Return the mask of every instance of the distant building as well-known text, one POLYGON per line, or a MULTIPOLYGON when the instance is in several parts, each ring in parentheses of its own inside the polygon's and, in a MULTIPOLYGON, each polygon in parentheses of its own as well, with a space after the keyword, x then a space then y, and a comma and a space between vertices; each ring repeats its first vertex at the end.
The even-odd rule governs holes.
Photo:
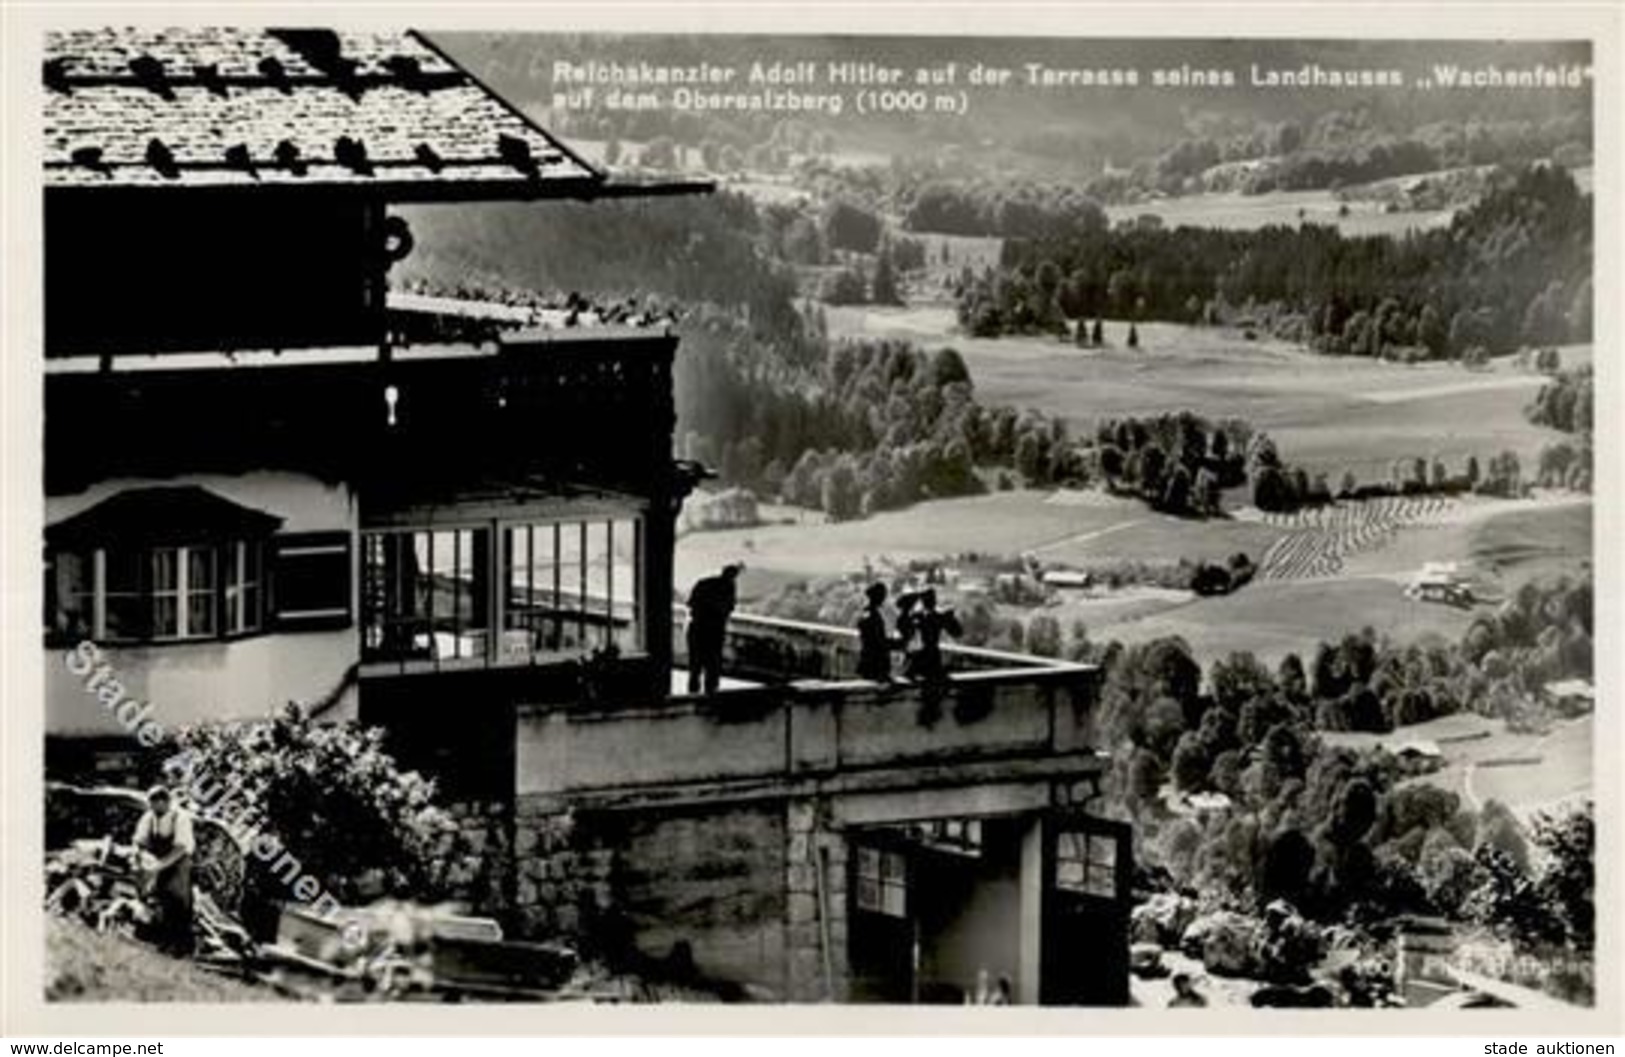
POLYGON ((1550 706, 1563 715, 1576 716, 1592 712, 1595 707, 1595 695, 1592 682, 1582 679, 1569 679, 1550 682, 1543 686, 1543 696, 1550 706))
POLYGON ((1442 760, 1442 751, 1436 743, 1430 740, 1418 739, 1405 742, 1397 746, 1393 750, 1394 754, 1403 758, 1419 760, 1442 760))
POLYGON ((1429 562, 1415 575, 1405 589, 1407 595, 1423 601, 1441 602, 1451 604, 1470 604, 1472 600, 1472 591, 1460 573, 1457 564, 1453 562, 1429 562))

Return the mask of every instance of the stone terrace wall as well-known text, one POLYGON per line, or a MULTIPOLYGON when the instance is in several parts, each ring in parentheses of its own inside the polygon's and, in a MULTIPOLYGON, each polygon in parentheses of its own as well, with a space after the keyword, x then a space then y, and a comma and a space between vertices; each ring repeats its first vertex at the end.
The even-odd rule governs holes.
POLYGON ((566 813, 539 801, 520 801, 514 844, 518 875, 514 917, 518 934, 536 938, 562 936, 587 951, 627 954, 677 968, 688 964, 704 978, 748 982, 755 998, 782 1001, 821 1001, 831 989, 838 998, 846 993, 846 849, 844 840, 822 828, 813 801, 772 799, 716 807, 644 808, 634 812, 566 813), (825 905, 830 912, 828 981, 821 914, 825 905), (818 872, 825 869, 822 901, 818 872))

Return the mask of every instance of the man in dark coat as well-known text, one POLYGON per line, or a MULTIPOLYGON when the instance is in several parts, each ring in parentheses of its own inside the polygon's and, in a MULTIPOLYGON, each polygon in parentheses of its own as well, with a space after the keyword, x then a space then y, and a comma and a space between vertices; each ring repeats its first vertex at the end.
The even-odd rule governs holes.
POLYGON ((718 575, 701 579, 692 588, 688 600, 689 619, 687 627, 688 665, 688 692, 712 694, 716 693, 720 685, 722 656, 727 623, 737 601, 737 579, 743 568, 742 562, 726 565, 718 575))
POLYGON ((941 682, 947 678, 941 651, 941 640, 944 633, 957 638, 963 634, 961 623, 952 610, 938 610, 935 590, 928 588, 917 596, 903 596, 899 602, 898 631, 905 644, 905 673, 909 679, 921 682, 941 682))
POLYGON ((890 635, 883 609, 888 593, 885 584, 876 582, 869 585, 866 591, 867 606, 857 625, 860 645, 857 672, 861 678, 878 682, 891 683, 891 653, 900 643, 890 635))

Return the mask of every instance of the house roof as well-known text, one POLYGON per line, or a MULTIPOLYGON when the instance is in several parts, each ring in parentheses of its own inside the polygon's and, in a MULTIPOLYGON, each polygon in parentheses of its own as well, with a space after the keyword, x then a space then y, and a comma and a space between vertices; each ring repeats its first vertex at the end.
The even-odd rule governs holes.
POLYGON ((183 543, 206 539, 221 540, 262 538, 280 528, 283 518, 239 504, 197 485, 140 487, 120 492, 72 516, 46 527, 46 540, 55 547, 104 546, 114 542, 130 546, 183 543))
POLYGON ((236 28, 70 30, 49 33, 44 48, 46 187, 349 187, 397 198, 537 197, 589 193, 606 178, 415 32, 369 32, 236 28))

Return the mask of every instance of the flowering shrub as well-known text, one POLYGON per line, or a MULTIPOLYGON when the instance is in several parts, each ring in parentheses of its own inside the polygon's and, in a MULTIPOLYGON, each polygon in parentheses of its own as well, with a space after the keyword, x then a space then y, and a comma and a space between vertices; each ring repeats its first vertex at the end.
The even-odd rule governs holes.
MULTIPOLYGON (((319 879, 324 890, 343 903, 369 902, 386 894, 432 900, 441 886, 436 853, 448 845, 455 828, 451 816, 435 804, 435 784, 414 772, 402 771, 382 747, 383 730, 353 725, 317 724, 291 704, 282 715, 266 721, 187 728, 176 736, 187 777, 179 792, 195 811, 221 819, 250 848, 258 835, 270 836, 298 863, 301 873, 319 879)), ((282 855, 248 854, 243 909, 244 922, 258 935, 274 930, 279 905, 292 900, 286 877, 273 871, 282 855)))

